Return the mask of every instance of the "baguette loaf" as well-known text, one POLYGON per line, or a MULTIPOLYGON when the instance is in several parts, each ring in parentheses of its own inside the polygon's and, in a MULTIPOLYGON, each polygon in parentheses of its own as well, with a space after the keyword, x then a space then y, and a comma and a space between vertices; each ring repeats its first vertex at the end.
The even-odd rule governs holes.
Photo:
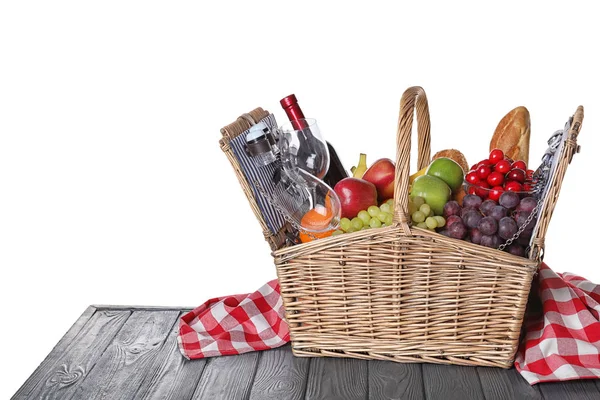
POLYGON ((501 119, 495 131, 490 143, 490 151, 497 148, 502 150, 507 157, 515 161, 522 160, 528 165, 530 134, 530 114, 526 107, 520 106, 512 110, 501 119))

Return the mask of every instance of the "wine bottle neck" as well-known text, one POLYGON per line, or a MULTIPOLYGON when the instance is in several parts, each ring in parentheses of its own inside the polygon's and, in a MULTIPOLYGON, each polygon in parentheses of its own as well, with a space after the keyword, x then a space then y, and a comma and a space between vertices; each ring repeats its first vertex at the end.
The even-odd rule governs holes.
POLYGON ((300 107, 297 102, 295 95, 291 94, 280 101, 280 103, 292 125, 295 130, 302 130, 307 127, 305 120, 304 122, 305 117, 300 107))

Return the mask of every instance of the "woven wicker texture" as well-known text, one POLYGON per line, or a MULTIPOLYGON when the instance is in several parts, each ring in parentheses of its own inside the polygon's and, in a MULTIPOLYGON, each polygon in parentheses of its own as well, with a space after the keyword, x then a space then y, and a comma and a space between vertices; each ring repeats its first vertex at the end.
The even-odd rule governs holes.
MULTIPOLYGON (((281 249, 273 253, 291 333, 293 351, 298 356, 331 356, 389 360, 403 362, 425 362, 507 367, 512 366, 532 279, 539 263, 539 258, 527 259, 409 226, 408 207, 408 186, 412 125, 416 113, 419 146, 418 168, 426 166, 430 156, 430 128, 428 104, 422 87, 408 88, 402 97, 398 124, 395 199, 395 225, 391 227, 357 232, 281 249)), ((554 204, 548 204, 541 218, 549 219, 554 204)), ((566 164, 561 175, 554 183, 559 191, 566 164)))
POLYGON ((413 119, 417 120, 418 144, 418 168, 426 167, 430 160, 430 119, 427 99, 422 87, 410 87, 402 96, 398 121, 397 142, 394 226, 363 231, 323 239, 284 248, 284 232, 274 235, 269 233, 235 159, 227 148, 227 138, 240 133, 250 125, 240 119, 224 129, 221 145, 231 162, 272 249, 276 268, 291 334, 293 353, 298 356, 326 356, 389 360, 400 362, 424 362, 486 366, 511 367, 518 342, 531 282, 539 264, 545 235, 567 167, 577 147, 576 141, 583 117, 583 108, 579 107, 573 119, 568 141, 559 157, 558 171, 549 192, 549 198, 540 213, 540 221, 534 233, 534 245, 529 259, 447 237, 409 225, 408 206, 408 189, 413 119))

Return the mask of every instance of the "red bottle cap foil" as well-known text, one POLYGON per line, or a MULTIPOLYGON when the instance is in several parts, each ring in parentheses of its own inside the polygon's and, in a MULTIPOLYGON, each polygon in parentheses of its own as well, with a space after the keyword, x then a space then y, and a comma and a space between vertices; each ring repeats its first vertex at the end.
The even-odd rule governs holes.
POLYGON ((284 109, 289 107, 295 104, 297 104, 297 100, 295 95, 294 94, 290 94, 292 95, 287 96, 280 100, 280 103, 281 105, 284 109))
POLYGON ((292 125, 294 129, 298 130, 306 128, 306 123, 304 120, 304 115, 300 107, 294 94, 292 94, 280 100, 280 103, 292 125))

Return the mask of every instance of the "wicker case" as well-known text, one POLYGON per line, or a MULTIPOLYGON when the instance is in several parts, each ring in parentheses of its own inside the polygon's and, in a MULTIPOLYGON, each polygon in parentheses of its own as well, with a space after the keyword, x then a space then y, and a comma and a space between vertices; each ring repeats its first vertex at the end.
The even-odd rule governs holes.
POLYGON ((430 162, 430 124, 427 98, 421 87, 410 87, 402 96, 398 123, 397 140, 394 226, 341 235, 285 248, 285 228, 275 234, 268 230, 257 206, 253 193, 228 145, 229 141, 266 115, 266 111, 258 108, 222 129, 221 145, 233 166, 255 214, 272 249, 291 335, 293 353, 298 356, 330 356, 388 360, 402 362, 426 362, 486 366, 511 367, 517 347, 531 283, 542 257, 545 235, 567 167, 578 147, 576 142, 583 117, 583 107, 578 108, 569 127, 569 135, 560 155, 556 174, 540 213, 529 258, 522 258, 497 250, 454 239, 409 225, 408 202, 409 167, 413 118, 417 118, 418 144, 418 169, 430 162))

